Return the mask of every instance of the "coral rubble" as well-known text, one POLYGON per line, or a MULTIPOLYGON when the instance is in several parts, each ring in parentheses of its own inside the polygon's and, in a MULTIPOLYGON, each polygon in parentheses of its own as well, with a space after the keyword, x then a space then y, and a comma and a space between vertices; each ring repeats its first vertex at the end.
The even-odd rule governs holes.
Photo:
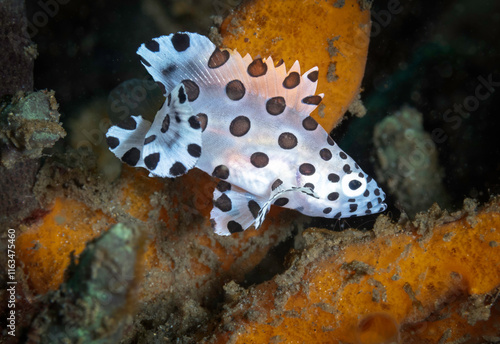
MULTIPOLYGON (((43 93, 34 93, 27 97, 23 97, 24 92, 31 92, 33 88, 33 70, 34 60, 37 55, 36 46, 31 40, 27 30, 27 21, 24 1, 2 0, 0 6, 0 107, 0 227, 5 228, 14 226, 38 210, 38 202, 33 196, 32 188, 35 182, 35 178, 39 165, 40 147, 50 145, 51 138, 47 137, 48 131, 41 126, 42 122, 34 122, 33 119, 41 119, 52 110, 50 106, 43 105, 43 93), (41 106, 35 111, 29 106, 41 106), (35 118, 39 113, 42 118, 35 118)), ((59 127, 55 135, 63 136, 64 131, 59 127)))
POLYGON ((25 95, 13 97, 10 103, 0 105, 0 132, 1 164, 9 169, 13 167, 13 165, 21 160, 37 159, 41 156, 43 149, 48 148, 53 146, 57 140, 64 137, 66 134, 59 121, 60 115, 53 91, 40 91, 25 95))
POLYGON ((0 224, 6 226, 15 224, 29 216, 39 208, 38 201, 34 199, 32 190, 39 165, 39 160, 44 149, 52 147, 55 142, 66 135, 59 120, 60 116, 53 91, 39 91, 24 95, 22 92, 18 93, 8 102, 0 103, 0 224))

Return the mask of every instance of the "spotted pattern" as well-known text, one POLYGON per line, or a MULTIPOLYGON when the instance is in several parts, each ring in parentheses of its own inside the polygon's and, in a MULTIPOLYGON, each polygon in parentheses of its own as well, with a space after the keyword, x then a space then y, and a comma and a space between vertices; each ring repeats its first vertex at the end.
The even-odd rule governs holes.
POLYGON ((174 72, 177 68, 175 65, 171 65, 167 66, 164 70, 163 68, 162 73, 163 75, 168 77, 170 74, 174 72))
POLYGON ((200 146, 197 144, 189 144, 187 150, 189 154, 193 157, 198 158, 201 156, 201 146, 200 146))
POLYGON ((159 43, 155 40, 150 40, 144 44, 146 48, 152 52, 159 52, 160 48, 159 43))
POLYGON ((309 176, 314 174, 315 172, 315 168, 312 164, 308 163, 304 163, 299 166, 299 171, 302 175, 309 176))
POLYGON ((229 99, 236 101, 242 99, 245 94, 246 90, 242 82, 241 81, 236 79, 229 82, 226 86, 226 95, 227 95, 229 99))
POLYGON ((230 56, 229 51, 225 50, 220 50, 217 46, 214 51, 210 57, 208 61, 208 67, 214 69, 214 68, 218 68, 225 64, 228 60, 230 56))
POLYGON ((280 114, 284 111, 286 107, 286 103, 284 98, 280 96, 275 97, 271 98, 266 102, 266 111, 270 114, 275 116, 280 114))
POLYGON ((218 165, 214 170, 212 173, 212 177, 213 176, 220 179, 226 179, 229 177, 230 173, 228 167, 224 165, 218 165))
POLYGON ((328 176, 328 180, 331 182, 335 183, 340 181, 340 179, 339 175, 338 175, 334 173, 330 173, 328 176))
POLYGON ((268 67, 267 66, 260 57, 257 59, 253 60, 253 62, 249 64, 248 68, 247 69, 248 74, 253 77, 259 77, 265 75, 267 72, 268 67))
POLYGON ((251 123, 249 118, 245 116, 239 116, 234 119, 230 122, 229 130, 232 135, 237 137, 241 137, 248 133, 251 127, 251 123))
POLYGON ((144 145, 146 145, 153 142, 154 141, 155 141, 157 136, 156 135, 152 135, 148 137, 144 140, 144 145))
POLYGON ((123 129, 126 130, 135 130, 137 127, 137 123, 133 117, 128 117, 128 118, 124 120, 117 124, 118 127, 123 129))
POLYGON ((227 195, 223 193, 219 198, 214 201, 214 206, 221 210, 221 211, 226 212, 230 211, 232 208, 232 204, 231 200, 227 195))
POLYGON ((206 114, 202 113, 198 113, 197 116, 197 118, 200 124, 202 131, 205 131, 206 128, 208 123, 208 116, 206 114))
POLYGON ((189 102, 193 102, 194 101, 198 98, 200 93, 200 89, 198 85, 194 82, 191 80, 183 80, 182 83, 184 86, 186 90, 187 95, 189 102))
POLYGON ((182 33, 177 33, 172 36, 172 42, 174 49, 178 51, 179 52, 185 51, 190 45, 190 40, 189 35, 182 33))
POLYGON ((160 153, 152 153, 144 158, 144 162, 146 166, 149 170, 155 170, 160 159, 160 153))
POLYGON ((257 218, 258 214, 261 209, 261 208, 257 202, 253 200, 250 200, 248 203, 248 207, 254 219, 257 218))
POLYGON ((151 67, 151 64, 141 56, 140 59, 141 62, 147 67, 151 67))
POLYGON ((302 103, 310 105, 316 105, 320 104, 320 103, 322 99, 320 96, 316 95, 312 96, 309 96, 302 99, 302 103))
POLYGON ((331 193, 327 196, 328 200, 333 201, 337 200, 339 197, 339 193, 337 192, 333 192, 331 193))
POLYGON ((320 156, 323 160, 328 161, 332 158, 332 154, 330 150, 326 148, 320 150, 320 156))
POLYGON ((180 162, 175 162, 171 167, 169 171, 170 174, 175 177, 186 173, 187 169, 186 169, 185 165, 180 162))
POLYGON ((275 205, 280 206, 281 206, 281 207, 286 205, 287 203, 288 205, 289 200, 288 198, 282 197, 280 198, 278 198, 274 203, 275 205))
POLYGON ((315 82, 318 80, 318 71, 314 71, 310 72, 307 76, 307 77, 310 81, 315 82))
POLYGON ((181 104, 185 103, 187 98, 184 90, 184 87, 180 87, 178 93, 178 97, 179 101, 181 104))
POLYGON ((227 227, 227 228, 231 234, 244 231, 241 225, 241 224, 233 220, 232 220, 228 222, 227 227))
POLYGON ((218 191, 223 192, 231 190, 231 184, 223 180, 220 180, 216 187, 218 191))
POLYGON ((279 136, 278 141, 279 146, 283 149, 287 150, 292 149, 297 146, 298 141, 296 136, 293 134, 288 132, 284 132, 279 136))
POLYGON ((271 186, 271 190, 273 191, 279 187, 279 186, 283 184, 283 181, 280 179, 276 179, 271 186))
POLYGON ((188 121, 191 127, 191 128, 196 129, 200 129, 201 126, 199 121, 196 116, 191 116, 188 121))
POLYGON ((140 158, 140 150, 134 147, 130 149, 122 156, 121 160, 131 166, 136 166, 136 165, 140 158))
POLYGON ((160 130, 162 133, 166 133, 168 131, 170 124, 170 118, 169 114, 166 114, 165 117, 162 122, 162 126, 160 130))
MULTIPOLYGON (((201 157, 202 147, 199 129, 206 130, 209 116, 227 116, 224 121, 211 121, 210 135, 202 137, 217 140, 217 132, 233 143, 245 144, 247 137, 252 143, 243 148, 250 163, 245 173, 257 172, 254 168, 263 168, 260 173, 267 171, 279 160, 286 159, 286 150, 291 150, 293 161, 298 161, 298 169, 290 175, 286 173, 277 174, 282 180, 275 177, 267 182, 274 194, 302 179, 302 188, 291 186, 291 190, 322 198, 316 204, 312 198, 291 199, 286 192, 272 198, 277 206, 285 206, 316 215, 338 218, 373 212, 386 207, 382 202, 385 194, 372 183, 362 190, 361 186, 372 180, 358 171, 358 167, 334 142, 311 116, 301 115, 298 127, 279 130, 278 118, 268 118, 282 114, 286 116, 292 102, 301 101, 300 112, 307 113, 322 101, 322 96, 313 94, 319 77, 318 70, 312 70, 301 76, 298 71, 290 71, 287 76, 284 66, 278 71, 264 59, 251 60, 218 48, 208 41, 204 46, 202 38, 194 34, 177 33, 145 44, 139 51, 144 65, 155 72, 155 78, 182 80, 183 87, 170 95, 165 92, 165 84, 158 84, 166 96, 168 105, 193 102, 194 116, 168 110, 168 106, 162 106, 163 118, 156 118, 160 128, 155 128, 154 135, 143 133, 148 131, 147 125, 136 118, 120 124, 121 131, 111 132, 107 139, 109 145, 126 163, 144 166, 158 174, 174 176, 186 173, 196 159, 201 157), (225 92, 224 98, 219 101, 209 101, 203 80, 219 75, 220 91, 225 92), (270 86, 268 98, 254 101, 254 94, 247 83, 250 79, 260 85, 270 86), (320 142, 310 142, 317 150, 307 157, 297 150, 298 144, 308 145, 303 136, 320 137, 320 142), (348 189, 362 191, 360 197, 343 194, 338 183, 344 178, 344 173, 353 173, 346 182, 348 189), (271 121, 269 140, 264 142, 253 137, 254 133, 260 134, 260 124, 266 125, 264 120, 271 121), (243 102, 264 112, 263 122, 256 123, 254 115, 241 108, 243 102), (220 72, 230 65, 235 67, 234 80, 220 72), (344 161, 331 167, 329 171, 321 176, 322 167, 331 161, 344 161), (124 141, 138 127, 142 136, 136 140, 124 141), (297 99, 285 97, 286 90, 298 90, 297 99), (159 141, 166 141, 164 149, 155 145, 159 141), (231 107, 218 109, 229 103, 236 106, 234 112, 231 107), (175 141, 179 136, 183 139, 180 145, 176 145, 175 141), (237 71, 242 62, 246 64, 242 71, 237 71), (142 141, 145 145, 152 144, 142 151, 142 141), (379 197, 375 200, 368 199, 374 194, 379 197), (187 73, 186 70, 194 70, 201 73, 187 73), (159 59, 160 55, 173 58, 159 59), (206 99, 210 106, 203 104, 206 99), (244 140, 236 139, 243 136, 244 140)), ((230 157, 224 154, 225 142, 203 142, 203 147, 221 147, 220 152, 206 152, 209 164, 201 166, 216 166, 211 175, 220 179, 214 200, 216 231, 223 234, 239 232, 250 224, 248 211, 260 226, 266 212, 262 212, 261 203, 252 194, 252 185, 242 183, 243 191, 231 185, 229 179, 241 171, 234 170, 230 157), (231 193, 242 192, 244 202, 238 202, 239 210, 231 193)), ((248 177, 249 184, 253 177, 248 177)))
POLYGON ((258 168, 262 168, 268 165, 269 161, 269 156, 268 158, 267 154, 260 152, 256 152, 251 155, 250 161, 252 164, 254 166, 258 168))
POLYGON ((115 149, 120 143, 119 139, 115 137, 110 136, 106 138, 106 140, 108 145, 111 149, 115 149))
POLYGON ((318 123, 310 116, 307 116, 302 122, 302 124, 303 128, 309 131, 314 131, 318 127, 318 123))
POLYGON ((292 89, 296 87, 300 84, 300 75, 296 72, 292 72, 284 79, 283 83, 283 87, 287 89, 292 89))
POLYGON ((306 183, 305 185, 304 183, 304 187, 308 187, 312 190, 314 190, 315 187, 314 184, 310 183, 306 183))

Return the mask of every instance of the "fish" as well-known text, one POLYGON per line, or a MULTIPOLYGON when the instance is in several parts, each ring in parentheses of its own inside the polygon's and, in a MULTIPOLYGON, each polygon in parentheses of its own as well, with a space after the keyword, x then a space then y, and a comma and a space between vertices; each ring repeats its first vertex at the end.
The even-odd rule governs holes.
POLYGON ((173 178, 186 174, 191 168, 198 168, 219 180, 213 194, 213 208, 211 212, 211 224, 216 234, 225 235, 241 232, 252 226, 259 229, 272 205, 293 209, 308 216, 336 219, 379 213, 386 209, 385 194, 373 178, 367 175, 353 159, 344 152, 310 114, 322 100, 325 94, 316 94, 319 68, 315 67, 302 74, 297 60, 288 71, 284 63, 275 63, 272 58, 251 57, 248 53, 243 58, 236 50, 220 49, 203 35, 187 32, 179 32, 155 38, 141 45, 137 52, 143 65, 162 90, 166 100, 151 123, 139 114, 131 116, 109 129, 106 136, 109 148, 119 159, 131 166, 144 168, 150 172, 150 176, 173 178))

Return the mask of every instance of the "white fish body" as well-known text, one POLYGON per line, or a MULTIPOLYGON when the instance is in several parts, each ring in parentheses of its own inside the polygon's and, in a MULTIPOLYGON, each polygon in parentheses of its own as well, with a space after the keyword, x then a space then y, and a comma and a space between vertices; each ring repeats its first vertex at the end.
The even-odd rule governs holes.
POLYGON ((323 95, 315 95, 318 73, 317 66, 301 75, 298 61, 287 72, 284 65, 275 67, 271 58, 254 60, 248 55, 241 57, 238 52, 221 51, 206 37, 193 33, 183 32, 157 38, 141 46, 138 51, 142 62, 155 81, 163 87, 167 99, 152 123, 139 116, 133 116, 117 126, 111 127, 107 134, 108 144, 117 157, 131 165, 148 169, 154 176, 175 177, 186 173, 191 168, 196 167, 221 180, 214 192, 214 206, 211 216, 216 234, 225 235, 244 230, 253 224, 259 228, 271 204, 295 209, 308 216, 335 218, 357 216, 385 211, 386 206, 383 202, 385 195, 373 179, 366 175, 352 159, 335 144, 328 134, 309 114, 319 104, 323 95))

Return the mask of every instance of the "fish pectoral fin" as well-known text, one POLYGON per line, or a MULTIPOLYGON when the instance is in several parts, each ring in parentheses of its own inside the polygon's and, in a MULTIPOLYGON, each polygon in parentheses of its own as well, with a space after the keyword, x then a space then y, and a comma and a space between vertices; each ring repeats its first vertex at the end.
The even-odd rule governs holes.
POLYGON ((230 234, 243 231, 253 225, 258 229, 261 225, 270 209, 271 205, 280 199, 286 197, 293 197, 293 193, 300 192, 316 198, 319 198, 310 187, 295 187, 285 188, 281 187, 274 190, 270 199, 259 197, 248 192, 225 181, 221 180, 214 191, 213 200, 213 208, 211 212, 211 221, 214 231, 220 235, 230 235, 230 234))
POLYGON ((213 208, 211 212, 211 222, 215 232, 220 235, 229 235, 233 233, 244 231, 254 223, 261 209, 262 204, 264 204, 265 200, 231 184, 221 180, 214 191, 213 200, 213 208))
POLYGON ((263 222, 265 217, 269 211, 272 204, 280 206, 280 200, 286 200, 286 203, 288 203, 288 198, 293 197, 293 193, 299 192, 315 198, 320 198, 311 188, 307 187, 285 187, 281 185, 274 190, 271 195, 271 198, 264 203, 261 208, 257 216, 255 223, 255 228, 259 228, 263 222))
POLYGON ((201 126, 188 101, 184 85, 180 84, 174 88, 157 114, 152 124, 140 116, 131 116, 122 123, 111 127, 106 134, 108 144, 115 155, 124 162, 132 166, 146 168, 151 174, 162 177, 175 177, 185 174, 189 169, 193 168, 201 155, 202 137, 201 126))

